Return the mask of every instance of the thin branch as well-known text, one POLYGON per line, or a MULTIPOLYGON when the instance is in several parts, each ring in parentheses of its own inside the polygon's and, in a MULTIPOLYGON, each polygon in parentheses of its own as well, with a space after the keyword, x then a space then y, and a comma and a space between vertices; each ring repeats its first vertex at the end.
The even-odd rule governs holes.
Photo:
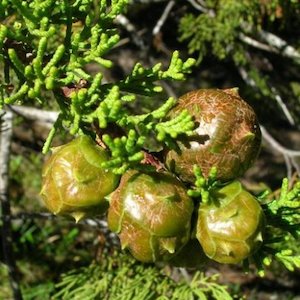
POLYGON ((185 268, 179 268, 179 271, 182 276, 186 281, 186 282, 190 283, 192 281, 192 277, 187 271, 185 268))
MULTIPOLYGON (((7 216, 0 216, 0 219, 5 219, 3 218, 9 219, 12 221, 26 220, 28 219, 55 220, 70 220, 63 217, 58 217, 51 213, 45 212, 23 212, 16 214, 12 214, 6 217, 7 216)), ((107 231, 109 230, 108 227, 107 221, 102 219, 96 218, 87 218, 77 223, 76 224, 73 220, 74 225, 79 224, 84 224, 88 225, 92 227, 97 227, 103 229, 107 231)))
MULTIPOLYGON (((291 150, 283 146, 273 138, 271 134, 268 132, 264 126, 260 125, 261 130, 263 138, 266 142, 268 144, 277 152, 283 155, 285 162, 287 170, 287 176, 290 178, 292 175, 292 168, 293 166, 300 176, 300 167, 295 158, 300 157, 300 151, 291 150)), ((285 115, 291 124, 295 124, 294 120, 291 115, 281 97, 277 92, 276 88, 271 85, 271 90, 274 94, 276 100, 285 114, 285 115)), ((242 66, 238 66, 239 73, 245 82, 250 86, 257 88, 255 81, 251 78, 246 70, 242 66)))
POLYGON ((261 130, 263 137, 267 142, 269 144, 278 152, 283 153, 281 154, 286 154, 291 157, 300 157, 300 151, 294 150, 292 150, 283 146, 273 138, 269 132, 268 132, 264 126, 260 125, 261 130))
POLYGON ((271 134, 268 132, 264 126, 260 125, 261 130, 263 139, 267 142, 266 143, 270 145, 272 149, 276 151, 278 153, 282 154, 285 160, 286 165, 287 169, 287 175, 290 179, 292 175, 292 167, 294 167, 298 174, 299 176, 300 174, 300 168, 299 163, 296 162, 295 158, 300 158, 300 151, 294 150, 289 149, 283 146, 273 138, 271 134))
POLYGON ((240 66, 237 66, 239 72, 242 78, 246 83, 247 84, 252 87, 257 88, 255 81, 251 78, 245 68, 240 66))
POLYGON ((177 98, 177 94, 176 93, 172 87, 172 86, 167 83, 168 82, 163 81, 159 83, 161 84, 161 85, 164 89, 168 95, 170 97, 177 98))
POLYGON ((2 227, 2 245, 4 258, 4 262, 7 266, 10 279, 10 282, 14 297, 15 300, 19 300, 23 298, 20 290, 18 277, 17 272, 17 268, 13 250, 13 239, 10 216, 11 212, 10 202, 8 196, 8 176, 9 168, 10 148, 12 136, 12 126, 13 114, 8 110, 2 117, 2 124, 6 130, 0 130, 0 164, 1 168, 0 173, 0 193, 1 205, 2 227))
MULTIPOLYGON (((135 45, 142 49, 142 50, 146 48, 145 44, 141 36, 144 32, 143 30, 141 31, 137 31, 137 29, 133 23, 125 16, 121 14, 116 17, 115 22, 125 28, 126 30, 130 35, 130 37, 135 45)), ((119 46, 119 44, 116 45, 119 46)))
MULTIPOLYGON (((261 39, 267 43, 268 44, 266 44, 246 35, 243 33, 239 33, 239 39, 245 43, 254 47, 258 49, 278 54, 280 54, 285 57, 287 57, 293 59, 296 63, 300 64, 300 54, 295 48, 290 45, 284 40, 277 36, 269 32, 262 30, 258 31, 258 35, 261 39)), ((244 28, 248 28, 247 23, 246 25, 242 26, 244 28)), ((249 29, 246 30, 249 31, 249 29)))
POLYGON ((295 48, 290 45, 284 40, 277 36, 269 32, 262 30, 261 29, 258 33, 259 36, 271 46, 277 48, 282 55, 286 57, 288 57, 295 60, 299 65, 300 63, 300 52, 298 52, 295 48))
POLYGON ((287 176, 290 180, 292 176, 292 165, 291 160, 289 156, 287 154, 283 153, 283 155, 285 162, 287 170, 287 176))
MULTIPOLYGON (((99 218, 88 218, 80 221, 81 222, 75 223, 74 221, 70 221, 71 222, 76 226, 80 226, 80 224, 82 224, 97 228, 97 230, 100 230, 109 240, 113 245, 119 245, 119 239, 117 235, 109 230, 107 221, 99 218)), ((16 221, 32 219, 47 220, 65 221, 69 221, 70 219, 67 219, 62 217, 58 217, 51 213, 43 212, 23 212, 13 215, 11 215, 7 217, 11 222, 16 221)), ((0 220, 3 219, 3 216, 0 216, 0 220)))
POLYGON ((258 49, 263 50, 274 53, 277 53, 278 55, 279 51, 275 48, 270 46, 270 45, 262 43, 256 40, 251 37, 248 36, 241 32, 238 36, 241 41, 249 45, 258 49))
POLYGON ((175 1, 173 0, 169 2, 165 8, 163 13, 157 22, 152 32, 153 35, 157 35, 160 31, 162 27, 167 19, 172 9, 175 4, 175 1))
POLYGON ((131 23, 127 17, 121 14, 119 15, 115 18, 115 22, 118 24, 122 25, 128 32, 132 33, 136 32, 136 30, 135 26, 131 23))
MULTIPOLYGON (((261 29, 257 33, 259 38, 268 44, 266 44, 256 40, 242 33, 239 34, 239 38, 244 42, 256 48, 267 51, 275 53, 280 54, 285 57, 291 58, 298 64, 300 64, 300 52, 286 41, 274 34, 267 31, 261 29)), ((216 15, 215 11, 206 7, 205 6, 205 2, 201 0, 195 1, 197 0, 188 0, 194 8, 202 12, 207 14, 211 17, 215 17, 216 15)), ((244 21, 241 25, 242 29, 248 32, 253 32, 253 27, 249 24, 244 21)))
POLYGON ((13 106, 9 106, 10 110, 15 113, 27 119, 32 120, 36 120, 47 123, 54 124, 57 119, 58 115, 58 112, 50 111, 43 110, 32 107, 21 106, 11 105, 13 106))
POLYGON ((275 87, 269 83, 268 83, 273 94, 275 99, 281 108, 284 113, 284 114, 291 125, 295 125, 296 123, 293 117, 288 109, 281 96, 275 87))
POLYGON ((291 157, 291 163, 292 165, 295 169, 298 175, 300 175, 300 167, 299 163, 295 160, 295 157, 291 157))
POLYGON ((188 3, 189 1, 191 5, 196 9, 204 13, 207 13, 208 12, 207 8, 204 7, 198 3, 196 2, 198 1, 192 0, 188 0, 188 3))
MULTIPOLYGON (((268 83, 268 84, 274 96, 274 98, 282 110, 284 114, 288 121, 291 125, 295 125, 295 121, 293 117, 287 107, 279 93, 275 87, 269 82, 268 83)), ((237 66, 239 72, 242 78, 248 85, 252 87, 257 88, 256 82, 251 78, 245 68, 241 67, 242 66, 237 66)))

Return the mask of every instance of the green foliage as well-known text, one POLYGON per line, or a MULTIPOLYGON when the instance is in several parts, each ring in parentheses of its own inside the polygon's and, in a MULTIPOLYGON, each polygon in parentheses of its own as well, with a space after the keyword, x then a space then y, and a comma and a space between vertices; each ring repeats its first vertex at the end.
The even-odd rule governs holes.
POLYGON ((51 293, 53 292, 54 288, 54 283, 50 282, 46 282, 48 283, 39 284, 33 287, 24 287, 22 290, 22 295, 24 300, 39 300, 50 299, 51 293))
MULTIPOLYGON (((28 104, 48 107, 54 98, 59 111, 59 117, 50 132, 43 149, 46 154, 57 132, 68 131, 74 135, 80 134, 97 135, 110 151, 111 159, 103 163, 104 168, 112 168, 115 173, 122 174, 129 168, 138 168, 144 157, 144 145, 150 136, 161 146, 176 147, 176 138, 182 135, 191 135, 194 125, 191 116, 185 111, 170 119, 168 113, 177 102, 172 98, 167 99, 163 105, 148 113, 136 115, 130 108, 131 103, 138 102, 141 95, 156 98, 162 91, 159 80, 184 80, 195 63, 194 59, 182 60, 176 50, 173 54, 168 67, 158 64, 152 67, 145 67, 137 62, 131 73, 118 82, 103 82, 105 70, 114 66, 109 54, 118 44, 120 36, 114 22, 115 17, 125 10, 129 0, 71 0, 35 0, 31 1, 11 0, 0 0, 0 65, 3 71, 0 75, 0 108, 13 104, 28 104), (97 73, 93 75, 89 68, 90 63, 97 66, 97 73), (117 131, 112 134, 111 127, 117 131)), ((243 1, 207 0, 205 13, 188 14, 182 18, 180 26, 181 41, 189 41, 190 53, 198 53, 198 63, 206 56, 212 55, 221 60, 233 62, 238 69, 243 68, 263 96, 276 98, 270 85, 271 76, 252 62, 253 49, 242 40, 245 34, 257 39, 262 28, 283 33, 300 9, 298 1, 243 1), (282 16, 278 17, 278 7, 282 8, 282 16)), ((198 271, 191 282, 175 281, 163 271, 152 265, 143 265, 126 256, 104 252, 99 261, 88 267, 79 268, 64 275, 55 289, 53 299, 232 299, 225 287, 217 283, 217 276, 208 277, 198 271)), ((260 250, 244 264, 255 262, 260 276, 264 274, 264 269, 276 260, 291 272, 300 267, 299 250, 294 247, 300 231, 300 183, 295 183, 289 190, 286 178, 283 182, 280 196, 273 195, 272 199, 265 194, 260 197, 267 219, 264 243, 260 250)), ((92 254, 86 250, 88 242, 82 243, 82 232, 78 228, 49 224, 41 226, 38 222, 28 220, 17 223, 13 233, 19 235, 17 256, 19 261, 24 260, 43 265, 44 261, 51 262, 47 268, 51 268, 53 263, 70 262, 76 268, 78 260, 90 261, 92 254), (45 258, 30 256, 23 257, 23 253, 44 254, 45 258)), ((187 193, 198 201, 207 202, 211 191, 220 184, 216 180, 216 169, 212 170, 208 180, 203 179, 200 169, 195 167, 196 182, 187 193)), ((54 290, 53 283, 35 284, 23 285, 24 299, 42 299, 54 290)), ((297 79, 287 78, 280 88, 287 91, 293 85, 292 93, 299 95, 297 79)), ((24 160, 15 159, 11 167, 15 181, 23 180, 18 169, 24 165, 24 160)), ((31 190, 27 186, 39 185, 39 179, 26 178, 26 191, 31 190)), ((291 58, 290 62, 293 68, 299 64, 299 59, 291 58)), ((275 49, 275 54, 280 56, 282 49, 275 49)), ((91 230, 85 230, 85 234, 91 234, 91 230)), ((93 236, 92 241, 96 243, 97 237, 93 236)), ((260 62, 263 56, 257 55, 260 62)))
POLYGON ((88 64, 92 63, 104 68, 110 68, 113 62, 105 57, 110 50, 117 45, 120 37, 113 23, 114 18, 125 9, 128 0, 113 0, 109 6, 107 1, 48 1, 35 0, 29 3, 15 0, 2 2, 3 11, 2 15, 3 23, 0 29, 0 59, 5 66, 4 71, 5 84, 0 85, 0 105, 26 103, 26 101, 37 101, 45 106, 48 100, 46 94, 52 93, 60 109, 60 116, 50 132, 42 152, 47 152, 57 131, 66 128, 70 128, 71 135, 85 133, 93 134, 92 126, 100 127, 100 136, 111 151, 113 159, 104 166, 113 168, 114 172, 119 174, 124 172, 128 167, 138 164, 143 158, 141 150, 145 136, 152 132, 158 141, 164 144, 170 144, 172 139, 179 135, 191 131, 193 124, 190 117, 184 112, 169 123, 165 116, 175 103, 174 99, 167 100, 165 105, 150 114, 137 116, 128 110, 128 102, 133 102, 138 94, 152 96, 163 90, 156 82, 160 80, 183 80, 195 63, 194 59, 181 60, 177 51, 173 53, 169 67, 164 71, 160 63, 151 68, 144 68, 140 63, 136 64, 131 73, 125 79, 112 83, 102 84, 103 74, 101 70, 93 76, 87 71, 88 64), (125 132, 120 131, 117 138, 113 139, 106 134, 107 126, 126 127, 125 132), (12 25, 9 21, 9 15, 15 14, 19 20, 12 25), (29 57, 23 57, 21 49, 31 53, 29 57), (13 91, 8 91, 7 87, 13 83, 13 91), (14 43, 18 43, 20 47, 13 47, 14 43), (56 46, 53 49, 53 39, 56 46))
POLYGON ((225 300, 233 299, 228 292, 226 287, 217 283, 217 275, 213 275, 209 277, 200 272, 197 272, 190 283, 183 281, 177 282, 169 276, 161 269, 152 265, 142 264, 125 255, 103 253, 99 262, 94 263, 89 266, 72 271, 63 275, 60 282, 56 285, 56 291, 52 299, 87 299, 140 300, 145 300, 198 299, 206 300, 211 299, 225 300))
POLYGON ((281 108, 291 125, 299 125, 299 111, 300 107, 297 94, 288 89, 295 81, 299 82, 299 77, 291 74, 300 66, 299 41, 295 37, 293 28, 299 28, 299 18, 300 6, 299 1, 288 1, 278 0, 262 1, 258 0, 252 1, 240 1, 212 0, 203 2, 198 10, 190 9, 181 19, 179 26, 180 41, 186 43, 190 54, 196 54, 198 64, 204 59, 213 57, 220 61, 224 61, 234 66, 246 84, 250 97, 262 100, 265 106, 270 106, 268 99, 276 101, 270 104, 280 111, 278 118, 282 116, 281 108), (287 53, 288 48, 291 52, 287 53), (286 76, 282 77, 283 72, 286 76))
MULTIPOLYGON (((254 255, 248 259, 244 260, 244 264, 245 270, 248 270, 250 261, 257 266, 257 272, 260 276, 264 276, 265 272, 264 268, 270 267, 271 263, 276 261, 282 264, 287 270, 292 272, 300 268, 300 254, 299 250, 292 249, 291 245, 295 244, 300 235, 300 181, 294 182, 291 187, 287 178, 282 181, 279 197, 274 192, 270 200, 270 191, 267 190, 259 195, 257 199, 261 203, 265 216, 265 227, 263 240, 263 244, 259 250, 254 255)), ((210 196, 216 188, 220 187, 220 183, 216 180, 217 168, 211 168, 210 175, 206 180, 203 176, 199 167, 194 165, 194 171, 196 179, 193 187, 188 190, 188 195, 195 198, 195 200, 203 203, 207 203, 211 200, 210 196)))
POLYGON ((243 64, 247 63, 246 52, 248 48, 240 39, 240 33, 255 34, 265 27, 271 27, 278 19, 281 23, 280 30, 284 32, 285 26, 289 26, 289 18, 294 17, 299 11, 299 3, 296 1, 287 1, 275 0, 262 2, 258 0, 252 1, 244 0, 240 1, 211 0, 213 1, 206 1, 206 6, 202 13, 198 15, 190 13, 186 14, 181 20, 179 31, 181 35, 180 41, 188 41, 188 46, 190 53, 197 52, 199 62, 206 54, 212 54, 220 59, 224 59, 233 56, 238 63, 243 64))
POLYGON ((267 196, 268 193, 264 193, 260 199, 264 204, 263 207, 266 215, 267 223, 264 242, 264 245, 256 255, 254 259, 258 266, 259 275, 264 275, 264 266, 266 267, 270 265, 273 261, 277 261, 282 264, 287 270, 292 271, 300 268, 300 255, 299 250, 292 249, 291 245, 299 239, 300 233, 300 181, 295 182, 292 186, 289 186, 289 182, 287 178, 283 179, 279 196, 273 197, 270 201, 267 196))
POLYGON ((1 297, 12 298, 12 291, 10 287, 9 281, 8 270, 7 266, 1 263, 0 264, 0 274, 1 278, 0 287, 0 293, 1 297))
POLYGON ((217 174, 217 170, 214 166, 210 171, 210 173, 207 179, 202 175, 201 169, 198 165, 194 165, 193 170, 194 168, 194 173, 196 178, 194 186, 190 189, 187 192, 189 196, 196 198, 201 199, 201 202, 206 203, 208 203, 210 199, 210 194, 211 190, 215 188, 219 184, 217 180, 216 179, 217 174))

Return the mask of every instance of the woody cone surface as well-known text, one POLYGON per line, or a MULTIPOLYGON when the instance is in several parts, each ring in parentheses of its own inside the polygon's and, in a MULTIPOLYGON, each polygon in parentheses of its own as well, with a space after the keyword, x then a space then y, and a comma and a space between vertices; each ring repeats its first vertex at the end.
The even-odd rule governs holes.
POLYGON ((196 126, 194 131, 194 135, 186 138, 180 142, 178 151, 172 150, 167 153, 166 158, 166 163, 169 169, 177 174, 183 180, 192 183, 194 182, 193 166, 196 164, 201 168, 203 175, 207 177, 210 170, 213 166, 217 167, 219 180, 227 181, 240 176, 250 167, 257 156, 259 152, 261 141, 261 134, 256 116, 253 110, 238 94, 237 89, 228 89, 224 90, 216 89, 200 89, 186 94, 180 98, 178 104, 171 110, 170 117, 185 109, 193 116, 196 126))

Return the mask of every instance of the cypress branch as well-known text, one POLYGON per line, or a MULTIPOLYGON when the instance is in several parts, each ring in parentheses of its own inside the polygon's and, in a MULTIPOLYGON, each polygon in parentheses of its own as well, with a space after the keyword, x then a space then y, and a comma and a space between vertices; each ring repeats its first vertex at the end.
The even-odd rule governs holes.
POLYGON ((219 275, 205 276, 202 272, 197 272, 190 283, 183 280, 177 282, 170 277, 161 269, 155 266, 143 264, 137 262, 128 256, 115 253, 102 257, 99 263, 96 262, 87 267, 72 271, 63 275, 60 282, 56 286, 56 290, 53 299, 93 299, 134 300, 147 299, 151 300, 158 299, 162 300, 166 299, 170 300, 174 299, 201 299, 206 300, 210 299, 223 300, 229 300, 234 298, 228 292, 227 288, 217 282, 219 275))

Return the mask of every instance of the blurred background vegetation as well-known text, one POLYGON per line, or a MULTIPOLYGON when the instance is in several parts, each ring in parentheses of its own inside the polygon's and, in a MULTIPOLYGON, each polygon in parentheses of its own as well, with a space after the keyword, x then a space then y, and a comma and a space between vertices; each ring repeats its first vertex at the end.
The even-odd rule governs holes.
MULTIPOLYGON (((247 188, 257 194, 266 189, 279 190, 282 178, 289 176, 292 181, 299 177, 300 165, 300 134, 300 30, 300 1, 280 0, 233 1, 229 0, 180 0, 176 1, 154 0, 132 0, 126 12, 118 17, 115 22, 122 39, 107 57, 115 63, 113 68, 105 71, 105 82, 123 79, 138 61, 147 66, 160 62, 167 66, 172 52, 179 49, 183 57, 191 56, 197 58, 197 65, 187 81, 178 83, 161 83, 166 93, 155 98, 142 97, 140 107, 132 107, 138 111, 150 111, 169 96, 179 96, 190 90, 200 88, 219 88, 238 87, 242 97, 250 103, 257 113, 261 124, 266 130, 260 155, 255 164, 242 179, 247 188)), ((75 299, 76 295, 59 294, 59 283, 67 290, 61 274, 71 271, 91 275, 96 264, 96 273, 104 278, 104 272, 112 272, 105 259, 109 257, 112 264, 121 264, 125 259, 128 268, 138 269, 137 263, 127 260, 121 255, 113 254, 119 246, 115 237, 108 231, 103 223, 93 220, 77 223, 62 217, 54 217, 47 213, 40 201, 41 169, 45 157, 40 153, 49 130, 49 124, 35 120, 29 120, 16 113, 14 119, 13 134, 9 172, 9 198, 11 203, 14 249, 18 274, 24 299, 49 299, 56 294, 57 299, 75 299)), ((273 266, 262 279, 253 273, 245 274, 240 266, 222 266, 211 263, 203 270, 208 277, 219 273, 218 283, 227 285, 231 295, 248 299, 300 299, 299 270, 288 272, 278 265, 273 266)), ((158 266, 156 271, 152 270, 153 266, 144 266, 154 278, 163 272, 176 281, 185 280, 190 281, 195 271, 158 266)), ((0 299, 12 299, 12 294, 1 247, 0 252, 0 299)), ((62 133, 55 138, 54 145, 58 145, 70 139, 69 133, 62 133)), ((288 246, 299 253, 300 245, 299 241, 288 246)), ((93 74, 98 67, 91 64, 88 71, 93 74)), ((57 107, 49 102, 48 110, 56 111, 57 107)), ((155 292, 149 299, 157 299, 155 292)), ((167 283, 168 288, 172 289, 172 284, 167 283)), ((127 285, 134 284, 128 280, 127 285)))

